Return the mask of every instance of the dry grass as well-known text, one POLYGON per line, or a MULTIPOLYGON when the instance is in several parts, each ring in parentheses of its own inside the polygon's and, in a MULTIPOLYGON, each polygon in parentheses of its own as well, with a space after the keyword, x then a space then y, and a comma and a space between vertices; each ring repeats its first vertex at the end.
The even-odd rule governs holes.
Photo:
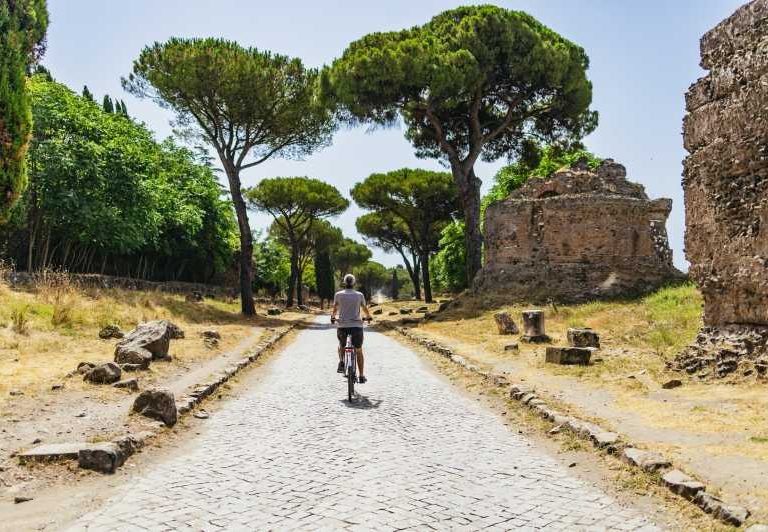
MULTIPOLYGON (((116 324, 128 331, 139 323, 154 319, 170 319, 185 330, 187 338, 172 342, 171 354, 183 353, 182 363, 189 365, 212 358, 222 351, 233 348, 252 331, 253 325, 268 324, 262 319, 250 319, 239 316, 239 303, 212 300, 196 303, 186 302, 182 296, 161 293, 115 290, 81 289, 71 284, 67 275, 48 272, 37 280, 35 288, 27 290, 15 290, 0 282, 0 407, 6 399, 10 390, 19 390, 30 396, 50 390, 51 385, 58 382, 81 361, 107 361, 113 359, 114 341, 99 340, 98 331, 106 324, 116 324), (218 350, 206 349, 199 337, 199 331, 213 327, 219 329, 223 338, 218 350)), ((84 387, 77 378, 67 383, 68 388, 84 387)))

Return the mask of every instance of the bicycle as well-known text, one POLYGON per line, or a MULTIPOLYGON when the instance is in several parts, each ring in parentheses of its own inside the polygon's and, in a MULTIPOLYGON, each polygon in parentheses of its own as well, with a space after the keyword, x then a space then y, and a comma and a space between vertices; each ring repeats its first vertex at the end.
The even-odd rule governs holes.
MULTIPOLYGON (((344 371, 344 377, 346 378, 348 386, 348 400, 351 404, 355 395, 354 386, 357 381, 356 369, 357 361, 355 349, 352 343, 352 338, 349 333, 346 338, 346 343, 344 349, 343 363, 344 371)), ((363 318, 363 322, 370 322, 371 318, 363 318)), ((331 323, 336 323, 337 320, 332 318, 331 323)))

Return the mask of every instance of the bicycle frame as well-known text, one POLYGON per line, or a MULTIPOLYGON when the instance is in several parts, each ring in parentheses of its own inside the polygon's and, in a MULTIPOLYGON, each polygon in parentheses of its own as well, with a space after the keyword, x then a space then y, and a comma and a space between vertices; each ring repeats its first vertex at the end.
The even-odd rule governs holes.
POLYGON ((347 335, 345 348, 344 349, 344 374, 348 381, 348 400, 351 402, 354 396, 354 385, 357 380, 356 375, 356 351, 352 344, 352 340, 351 335, 347 335))

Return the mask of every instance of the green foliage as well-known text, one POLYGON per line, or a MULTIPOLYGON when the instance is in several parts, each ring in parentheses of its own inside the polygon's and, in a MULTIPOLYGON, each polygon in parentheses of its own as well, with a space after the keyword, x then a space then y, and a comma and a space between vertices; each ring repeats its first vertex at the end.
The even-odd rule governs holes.
POLYGON ((87 86, 88 85, 84 85, 81 96, 86 100, 90 101, 95 103, 95 99, 93 95, 87 86))
POLYGON ((262 180, 257 186, 245 191, 245 195, 251 207, 260 211, 268 213, 275 219, 270 234, 276 237, 291 250, 291 272, 287 304, 292 305, 293 289, 294 287, 302 304, 301 288, 303 273, 316 248, 327 249, 336 242, 341 240, 341 232, 322 219, 331 216, 338 215, 348 207, 349 203, 336 188, 322 181, 306 177, 279 177, 262 180))
POLYGON ((456 187, 452 176, 447 173, 405 168, 382 174, 373 174, 353 187, 351 193, 358 206, 375 211, 358 219, 357 224, 362 233, 386 250, 395 249, 401 254, 416 286, 418 283, 417 268, 412 268, 404 251, 406 248, 419 258, 419 266, 422 272, 426 299, 431 301, 431 289, 428 276, 430 255, 438 250, 439 234, 460 210, 456 187))
POLYGON ((322 300, 330 300, 334 297, 336 285, 329 250, 323 250, 316 252, 314 259, 315 287, 318 297, 322 300))
POLYGON ((134 64, 132 73, 122 81, 124 88, 136 96, 151 98, 161 106, 173 108, 181 125, 196 125, 206 140, 221 150, 225 159, 239 170, 258 164, 271 156, 301 157, 328 143, 334 127, 332 110, 316 98, 315 86, 318 75, 317 70, 305 68, 301 60, 252 48, 245 48, 234 42, 221 39, 173 39, 145 47, 134 64), (245 165, 247 156, 256 159, 245 165))
POLYGON ((585 160, 591 169, 596 169, 603 160, 578 144, 572 147, 565 148, 555 145, 550 145, 540 149, 534 148, 528 156, 520 159, 516 162, 500 169, 495 176, 495 182, 489 193, 484 200, 484 204, 494 201, 502 200, 532 177, 540 177, 547 178, 563 167, 569 167, 581 160, 585 160))
POLYGON ((161 144, 156 143, 145 126, 104 111, 101 107, 43 76, 35 76, 29 84, 35 120, 35 135, 30 151, 31 184, 18 232, 27 238, 26 248, 19 253, 16 261, 31 268, 60 267, 74 271, 93 271, 97 263, 106 273, 159 278, 192 278, 202 282, 230 267, 236 230, 230 207, 221 197, 221 190, 211 167, 199 161, 193 153, 168 140, 161 144))
POLYGON ((365 245, 345 237, 341 243, 331 248, 331 261, 340 283, 344 275, 351 272, 356 268, 366 263, 372 256, 370 249, 365 245))
POLYGON ((0 0, 0 225, 5 224, 9 218, 11 209, 17 201, 27 184, 26 156, 32 132, 32 118, 28 93, 26 87, 26 74, 30 65, 40 57, 44 48, 44 40, 48 22, 48 14, 45 0, 0 0))
POLYGON ((472 277, 481 266, 480 201, 480 181, 473 172, 477 159, 492 161, 502 156, 515 158, 523 153, 532 139, 546 143, 577 140, 594 129, 598 116, 589 110, 593 88, 585 76, 589 61, 583 49, 562 37, 527 14, 489 5, 461 7, 441 13, 425 24, 407 30, 369 34, 352 43, 323 73, 322 88, 328 98, 339 102, 342 114, 351 122, 393 125, 400 118, 406 127, 405 136, 414 146, 417 156, 443 159, 449 164, 460 193, 468 235, 468 276, 472 277))
POLYGON ((366 301, 370 302, 373 295, 379 290, 383 288, 390 279, 389 273, 385 267, 379 263, 374 261, 369 260, 354 269, 354 274, 357 280, 357 288, 364 294, 366 301))
POLYGON ((273 296, 287 288, 290 269, 290 251, 275 239, 270 237, 262 239, 257 236, 254 247, 254 275, 253 282, 254 288, 267 290, 273 296))
POLYGON ((433 259, 431 270, 436 287, 441 290, 455 293, 467 288, 465 233, 464 223, 459 221, 450 224, 443 229, 439 243, 440 250, 433 259))
MULTIPOLYGON (((316 96, 317 71, 305 68, 300 60, 251 48, 245 48, 234 42, 221 39, 187 39, 173 38, 164 43, 156 43, 143 49, 128 78, 122 80, 124 89, 139 97, 151 99, 175 112, 177 117, 176 124, 190 137, 199 136, 216 149, 227 177, 240 232, 240 280, 242 313, 248 315, 256 314, 252 296, 252 266, 253 244, 246 206, 241 191, 240 171, 262 163, 271 157, 300 158, 329 143, 335 124, 333 109, 316 96)), ((292 269, 292 280, 300 283, 297 272, 295 265, 292 269)))
MULTIPOLYGON (((115 107, 112 100, 109 95, 105 95, 103 99, 102 107, 105 113, 110 113, 110 114, 115 112, 115 107)), ((119 108, 118 106, 118 110, 119 112, 119 108)))

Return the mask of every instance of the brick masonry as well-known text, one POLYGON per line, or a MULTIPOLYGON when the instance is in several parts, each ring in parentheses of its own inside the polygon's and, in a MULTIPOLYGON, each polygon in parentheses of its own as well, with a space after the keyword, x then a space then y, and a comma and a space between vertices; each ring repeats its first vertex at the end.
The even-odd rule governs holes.
POLYGON ((650 200, 641 185, 628 181, 624 166, 608 159, 594 172, 582 163, 557 172, 549 179, 533 178, 503 201, 491 204, 485 212, 485 265, 474 283, 477 290, 497 291, 502 288, 512 299, 539 301, 579 301, 604 297, 615 297, 647 292, 683 275, 674 268, 665 225, 673 202, 665 198, 650 200))

